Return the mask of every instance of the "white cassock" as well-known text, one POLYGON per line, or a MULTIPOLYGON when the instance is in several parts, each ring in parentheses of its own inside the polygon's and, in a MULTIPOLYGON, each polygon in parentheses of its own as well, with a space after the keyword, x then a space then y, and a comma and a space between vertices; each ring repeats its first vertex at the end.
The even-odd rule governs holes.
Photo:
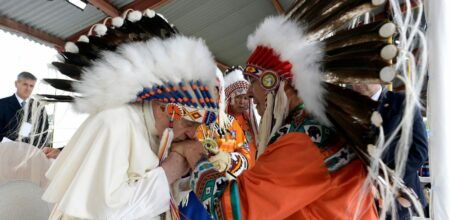
POLYGON ((49 219, 88 219, 160 219, 159 215, 169 210, 170 198, 170 188, 164 171, 159 165, 158 156, 153 152, 157 152, 158 144, 155 137, 150 135, 155 133, 153 114, 151 110, 151 103, 147 102, 143 104, 132 104, 106 110, 92 115, 82 124, 46 174, 50 183, 43 196, 44 200, 56 204, 49 219))

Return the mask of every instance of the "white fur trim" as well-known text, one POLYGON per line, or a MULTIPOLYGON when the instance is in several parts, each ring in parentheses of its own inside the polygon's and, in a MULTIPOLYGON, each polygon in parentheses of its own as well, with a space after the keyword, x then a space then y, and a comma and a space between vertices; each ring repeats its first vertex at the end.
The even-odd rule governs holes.
POLYGON ((144 15, 150 18, 151 18, 155 17, 156 13, 155 11, 150 9, 146 9, 144 12, 144 15))
POLYGON ((323 56, 322 46, 317 42, 308 41, 302 29, 293 21, 287 20, 285 16, 267 17, 257 28, 257 29, 248 39, 247 46, 251 51, 255 50, 257 46, 265 46, 274 49, 275 52, 280 55, 281 60, 287 60, 293 65, 292 70, 294 76, 293 85, 298 90, 298 96, 303 99, 306 110, 311 113, 319 120, 326 125, 331 125, 326 117, 323 96, 325 92, 321 81, 323 73, 320 70, 319 62, 323 56))
POLYGON ((225 88, 226 88, 235 83, 239 81, 248 81, 246 80, 245 79, 242 71, 238 69, 236 69, 231 72, 228 73, 224 78, 225 84, 225 88))
POLYGON ((379 32, 378 32, 380 36, 386 38, 390 37, 395 33, 396 29, 396 27, 394 23, 389 22, 389 23, 384 24, 379 30, 379 32))
POLYGON ((375 111, 374 111, 371 116, 371 120, 372 124, 379 128, 382 124, 383 120, 381 114, 379 112, 375 111))
POLYGON ((386 0, 372 0, 372 5, 377 6, 379 6, 385 3, 386 0))
POLYGON ((381 70, 379 75, 381 80, 385 82, 391 82, 395 77, 396 76, 396 72, 395 68, 390 66, 387 66, 382 69, 381 70))
POLYGON ((127 19, 131 22, 136 22, 140 20, 141 20, 142 16, 142 12, 138 11, 133 11, 131 12, 127 15, 127 19))
POLYGON ((97 36, 102 36, 106 34, 107 30, 107 29, 106 25, 102 24, 96 24, 94 28, 95 33, 96 31, 97 36))
POLYGON ((79 49, 76 45, 75 43, 71 42, 66 42, 64 47, 65 51, 65 52, 78 53, 79 53, 79 49))
POLYGON ((390 44, 385 46, 384 46, 380 52, 380 56, 385 60, 390 60, 397 56, 398 49, 397 48, 395 45, 390 44))
POLYGON ((84 42, 89 43, 89 38, 85 35, 81 35, 78 40, 80 42, 84 42))
POLYGON ((118 16, 119 17, 114 17, 112 20, 112 25, 115 27, 121 27, 124 23, 124 19, 122 17, 118 16))
MULTIPOLYGON (((126 104, 135 100, 138 92, 147 87, 164 82, 168 82, 177 83, 181 81, 200 80, 209 87, 209 91, 214 91, 217 84, 215 76, 216 66, 213 57, 203 40, 196 38, 181 36, 177 36, 172 38, 163 40, 157 38, 149 40, 145 42, 138 42, 121 45, 116 52, 107 51, 102 54, 102 58, 98 60, 90 67, 86 69, 82 77, 81 83, 74 85, 76 91, 82 94, 83 98, 77 98, 75 101, 75 107, 77 111, 91 113, 126 104)), ((215 100, 218 100, 217 93, 211 92, 215 100)))

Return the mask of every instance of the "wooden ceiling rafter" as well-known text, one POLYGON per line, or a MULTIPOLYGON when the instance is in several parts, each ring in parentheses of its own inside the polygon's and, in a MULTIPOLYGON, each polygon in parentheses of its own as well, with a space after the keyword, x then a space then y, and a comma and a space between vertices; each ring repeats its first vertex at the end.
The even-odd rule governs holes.
POLYGON ((279 0, 272 0, 272 3, 274 7, 278 14, 283 15, 285 12, 285 10, 284 10, 282 5, 280 4, 279 0))
POLYGON ((162 6, 163 5, 168 3, 170 1, 168 0, 135 0, 135 1, 121 8, 123 9, 120 10, 124 11, 128 9, 144 10, 148 8, 157 8, 162 6))
POLYGON ((215 61, 218 68, 223 72, 229 68, 230 66, 216 59, 215 61))
POLYGON ((107 15, 111 17, 116 17, 120 15, 120 11, 114 6, 108 2, 104 0, 88 0, 89 3, 98 9, 102 11, 107 15))
MULTIPOLYGON (((39 41, 42 41, 54 46, 58 50, 62 50, 66 41, 74 41, 78 40, 79 36, 85 34, 90 30, 90 26, 80 31, 65 39, 60 38, 52 35, 48 33, 29 26, 5 16, 0 16, 0 25, 14 32, 18 32, 27 35, 31 36, 39 41)), ((105 0, 88 0, 90 4, 97 8, 103 12, 107 15, 111 17, 115 17, 120 15, 124 11, 131 8, 139 10, 144 10, 148 8, 155 8, 167 3, 170 0, 137 0, 125 6, 120 9, 118 9, 111 4, 105 0)), ((100 23, 103 19, 102 20, 95 23, 100 23)))
POLYGON ((65 41, 62 39, 58 37, 52 35, 48 33, 29 26, 16 21, 5 16, 0 16, 0 26, 6 27, 6 28, 16 32, 19 32, 26 35, 31 36, 39 41, 42 41, 50 44, 55 46, 54 47, 59 50, 63 48, 64 46, 65 41))
MULTIPOLYGON (((58 51, 62 51, 64 47, 65 41, 77 41, 80 36, 84 34, 87 34, 91 26, 89 26, 78 32, 70 36, 66 39, 62 39, 47 33, 26 25, 4 16, 0 16, 0 25, 12 30, 31 36, 41 41, 47 42, 55 47, 58 51)), ((104 0, 88 0, 90 4, 102 11, 108 16, 113 17, 120 16, 120 14, 128 9, 144 10, 148 8, 157 8, 170 1, 168 0, 137 0, 119 9, 116 8, 108 2, 104 0)), ((229 68, 230 66, 220 61, 216 60, 217 67, 223 71, 229 68)), ((97 22, 95 23, 101 23, 104 18, 97 22)))

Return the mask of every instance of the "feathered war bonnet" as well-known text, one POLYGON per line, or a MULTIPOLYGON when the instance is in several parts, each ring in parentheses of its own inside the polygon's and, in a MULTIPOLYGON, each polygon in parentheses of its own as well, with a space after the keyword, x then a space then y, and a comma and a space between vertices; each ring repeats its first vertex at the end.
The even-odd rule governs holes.
POLYGON ((229 105, 235 97, 240 95, 247 94, 249 87, 249 83, 244 77, 243 72, 243 68, 239 66, 233 66, 225 71, 224 82, 225 90, 225 94, 227 102, 227 105, 229 105))
POLYGON ((77 96, 58 96, 44 95, 47 101, 74 101, 76 110, 81 112, 92 113, 129 103, 156 100, 166 104, 175 117, 182 117, 189 120, 204 123, 210 123, 216 120, 222 107, 220 102, 219 79, 215 77, 216 67, 213 57, 203 40, 195 38, 178 35, 174 26, 168 23, 165 18, 148 9, 143 12, 133 10, 125 12, 122 17, 108 18, 101 24, 93 25, 88 35, 81 36, 77 42, 68 42, 65 47, 65 51, 60 54, 62 61, 52 63, 60 72, 75 80, 49 79, 43 79, 55 88, 77 93, 77 96))
MULTIPOLYGON (((212 55, 203 40, 197 38, 178 35, 176 29, 161 16, 150 10, 143 11, 128 11, 124 13, 123 17, 107 18, 103 24, 97 24, 92 27, 89 35, 80 37, 79 41, 66 43, 65 51, 61 53, 62 61, 52 63, 60 72, 75 80, 51 79, 43 79, 55 88, 73 92, 78 95, 70 96, 61 96, 43 95, 47 101, 74 101, 75 109, 81 112, 94 113, 107 109, 130 103, 148 101, 157 101, 163 104, 163 110, 167 112, 172 120, 182 119, 208 124, 224 118, 224 105, 223 78, 216 76, 216 66, 212 55)), ((173 134, 170 129, 163 135, 161 143, 166 143, 165 147, 160 148, 160 159, 165 158, 173 134)))
MULTIPOLYGON (((76 110, 80 112, 95 113, 108 109, 131 103, 150 101, 156 101, 162 103, 161 107, 168 115, 171 120, 161 137, 158 155, 161 162, 167 156, 173 138, 172 121, 182 119, 208 124, 224 118, 224 103, 223 78, 217 77, 215 61, 203 40, 196 38, 179 35, 174 27, 165 18, 148 9, 143 12, 130 10, 125 12, 122 17, 106 18, 102 24, 93 25, 87 36, 81 36, 77 42, 68 42, 65 47, 65 51, 60 54, 61 61, 52 63, 59 71, 74 80, 52 79, 43 79, 55 88, 76 93, 72 96, 61 96, 43 95, 46 101, 73 101, 76 110)), ((175 204, 171 204, 172 216, 176 216, 177 208, 175 204)))
MULTIPOLYGON (((349 89, 339 86, 339 84, 370 83, 390 83, 397 74, 395 63, 398 59, 399 51, 397 45, 392 44, 392 38, 398 33, 396 24, 389 21, 377 21, 355 27, 347 28, 351 21, 366 13, 376 9, 383 9, 385 5, 385 0, 337 1, 318 0, 314 1, 296 1, 285 16, 268 17, 259 25, 254 33, 249 36, 247 46, 252 53, 248 59, 244 74, 248 77, 255 77, 257 81, 266 92, 266 109, 261 120, 259 136, 258 153, 261 154, 268 142, 269 137, 273 135, 287 116, 288 102, 283 87, 288 84, 296 89, 298 97, 303 100, 304 108, 318 120, 325 125, 331 126, 345 137, 351 147, 368 167, 375 164, 378 170, 372 171, 376 174, 370 177, 377 187, 386 189, 390 183, 394 183, 398 186, 404 186, 380 160, 373 157, 373 149, 376 137, 373 127, 381 128, 382 118, 376 110, 378 105, 368 97, 359 94, 349 89), (386 173, 380 178, 376 177, 382 170, 386 173)), ((400 196, 407 194, 409 201, 416 201, 412 192, 402 188, 401 194, 394 194, 400 196)))
MULTIPOLYGON (((297 91, 297 95, 302 99, 306 110, 322 123, 343 130, 351 143, 365 148, 369 144, 373 144, 374 138, 368 136, 372 123, 371 117, 376 118, 377 113, 372 117, 377 105, 367 97, 333 84, 346 83, 383 83, 390 82, 395 76, 395 70, 392 66, 393 60, 397 54, 397 48, 390 43, 390 39, 395 33, 395 24, 388 22, 376 22, 350 29, 338 31, 340 27, 360 15, 383 5, 385 1, 359 1, 351 3, 342 3, 333 8, 333 2, 321 1, 316 5, 301 1, 293 6, 287 16, 268 17, 259 25, 254 33, 249 36, 247 44, 252 53, 248 59, 244 74, 248 77, 256 77, 261 85, 267 92, 266 100, 267 110, 273 109, 273 114, 277 125, 276 114, 282 115, 281 121, 287 116, 287 101, 283 101, 286 97, 282 88, 286 84, 293 86, 297 91), (280 106, 275 103, 281 103, 281 113, 269 106, 269 101, 276 109, 280 106)), ((378 127, 382 121, 374 120, 378 127)))

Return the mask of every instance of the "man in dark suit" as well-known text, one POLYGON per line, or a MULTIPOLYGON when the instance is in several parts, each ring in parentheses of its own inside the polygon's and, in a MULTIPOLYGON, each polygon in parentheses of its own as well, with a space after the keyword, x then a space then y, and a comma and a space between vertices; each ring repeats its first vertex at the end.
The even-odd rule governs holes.
MULTIPOLYGON (((8 139, 12 141, 17 141, 21 123, 30 122, 27 120, 21 120, 24 115, 24 108, 31 107, 34 100, 30 98, 32 92, 34 88, 37 79, 34 75, 28 72, 21 72, 18 76, 15 82, 16 92, 11 96, 1 99, 0 100, 0 142, 4 139, 8 139)), ((44 108, 39 115, 39 120, 38 131, 45 131, 42 139, 40 140, 36 139, 32 144, 36 146, 40 146, 44 145, 49 125, 44 108)), ((47 147, 43 149, 47 156, 54 158, 59 154, 59 150, 57 149, 47 147)), ((21 140, 29 143, 29 139, 25 138, 21 140)))
MULTIPOLYGON (((412 141, 406 163, 405 172, 403 179, 406 185, 414 190, 414 192, 418 195, 423 207, 426 207, 426 202, 421 184, 417 172, 420 167, 424 164, 428 157, 428 145, 426 129, 419 109, 415 108, 412 136, 412 141)), ((405 94, 392 92, 382 88, 381 84, 356 84, 352 86, 354 90, 362 94, 370 97, 374 100, 379 102, 379 106, 378 110, 383 118, 383 129, 387 138, 389 138, 402 119, 404 107, 405 94)), ((392 143, 387 148, 383 154, 382 158, 386 165, 393 169, 395 168, 395 152, 400 133, 398 133, 392 143)), ((397 204, 398 219, 411 219, 408 210, 397 204)))

